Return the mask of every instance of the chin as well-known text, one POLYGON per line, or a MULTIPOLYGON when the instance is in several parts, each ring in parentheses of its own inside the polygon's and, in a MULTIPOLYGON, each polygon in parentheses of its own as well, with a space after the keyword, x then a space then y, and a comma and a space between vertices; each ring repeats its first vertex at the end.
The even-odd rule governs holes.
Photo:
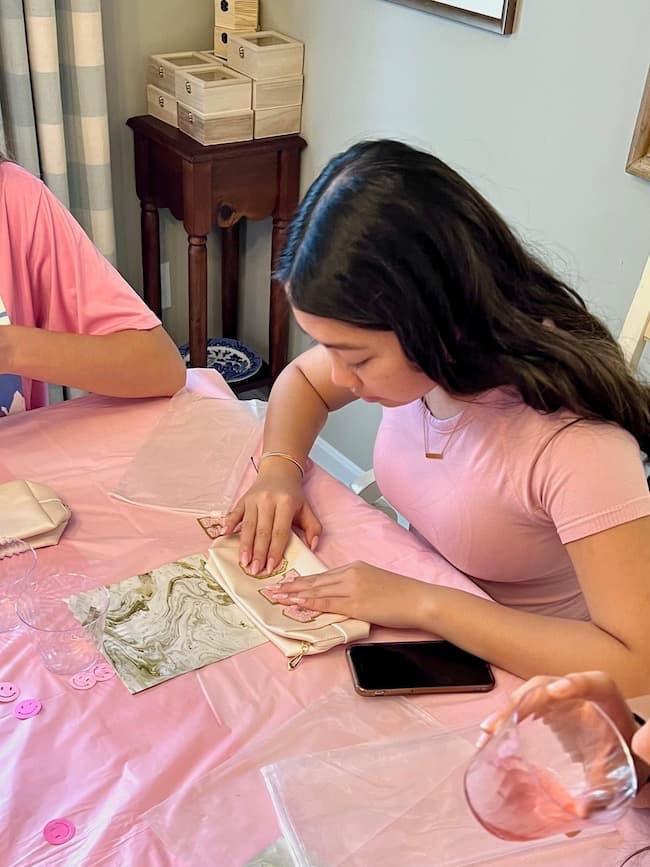
POLYGON ((405 405, 411 401, 391 399, 387 398, 375 398, 366 402, 375 403, 387 408, 391 408, 405 405))

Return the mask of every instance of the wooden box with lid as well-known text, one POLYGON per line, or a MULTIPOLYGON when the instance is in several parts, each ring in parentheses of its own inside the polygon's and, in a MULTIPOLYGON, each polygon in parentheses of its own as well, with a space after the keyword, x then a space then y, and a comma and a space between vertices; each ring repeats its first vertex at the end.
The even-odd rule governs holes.
POLYGON ((167 92, 149 83, 146 88, 147 92, 147 113, 175 127, 178 127, 177 112, 177 102, 176 98, 167 92))
POLYGON ((249 78, 221 64, 211 64, 208 68, 190 71, 178 70, 176 74, 176 98, 186 106, 196 109, 204 114, 250 109, 252 101, 252 83, 249 78))
POLYGON ((254 138, 258 139, 282 135, 295 134, 300 132, 302 105, 285 106, 254 110, 254 138))
POLYGON ((151 84, 175 97, 175 72, 180 69, 193 70, 208 67, 217 63, 216 59, 212 60, 204 53, 197 51, 186 51, 174 53, 150 55, 148 63, 147 74, 147 84, 151 84))
POLYGON ((303 76, 294 76, 296 77, 267 79, 253 81, 253 100, 252 105, 254 109, 259 110, 287 106, 302 105, 303 81, 303 76))
POLYGON ((252 109, 206 114, 178 102, 178 128, 197 141, 204 145, 212 145, 249 140, 253 138, 254 114, 252 109))
POLYGON ((246 33, 255 32, 256 28, 249 28, 242 30, 216 26, 214 32, 214 54, 225 61, 227 60, 227 47, 229 42, 233 35, 248 34, 246 33))
POLYGON ((231 30, 252 31, 257 29, 259 18, 259 0, 215 0, 215 27, 231 30))
POLYGON ((227 65, 256 80, 297 77, 302 75, 303 67, 304 44, 275 30, 245 33, 233 33, 229 35, 227 46, 227 65))

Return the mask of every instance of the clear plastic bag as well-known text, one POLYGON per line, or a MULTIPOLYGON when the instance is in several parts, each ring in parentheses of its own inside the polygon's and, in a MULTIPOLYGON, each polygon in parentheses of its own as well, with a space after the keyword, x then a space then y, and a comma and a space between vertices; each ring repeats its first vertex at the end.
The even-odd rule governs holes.
POLYGON ((207 396, 184 389, 171 399, 167 410, 147 440, 136 454, 111 496, 139 505, 201 515, 226 512, 230 507, 247 471, 254 472, 249 460, 261 440, 265 403, 258 401, 241 401, 230 398, 207 396))
MULTIPOLYGON (((241 867, 258 858, 280 835, 277 820, 261 772, 261 767, 292 757, 300 757, 324 748, 330 749, 393 737, 398 733, 437 733, 442 729, 431 717, 403 698, 368 700, 341 686, 296 715, 267 738, 252 743, 215 770, 146 813, 144 818, 170 851, 183 863, 195 867, 241 867)), ((267 851, 285 849, 276 845, 267 851)))
MULTIPOLYGON (((284 835, 296 867, 393 867, 400 865, 411 867, 456 867, 494 862, 505 863, 507 856, 536 849, 534 864, 539 864, 539 849, 561 846, 563 850, 591 845, 596 859, 579 862, 603 865, 602 840, 593 843, 582 835, 577 842, 562 836, 528 842, 507 842, 492 836, 472 817, 463 794, 463 773, 473 753, 477 728, 450 733, 431 732, 388 742, 364 744, 288 759, 262 769, 284 835)), ((603 834, 613 829, 601 827, 592 833, 603 834)), ((556 854, 554 863, 567 863, 556 854)))

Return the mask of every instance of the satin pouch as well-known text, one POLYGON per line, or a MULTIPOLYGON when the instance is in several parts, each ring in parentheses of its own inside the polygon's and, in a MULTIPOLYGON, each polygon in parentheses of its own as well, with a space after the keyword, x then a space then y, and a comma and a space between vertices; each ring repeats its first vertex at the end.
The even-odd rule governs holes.
POLYGON ((327 568, 296 535, 292 534, 283 561, 272 576, 260 578, 248 575, 239 564, 239 536, 220 537, 210 550, 206 567, 267 638, 285 654, 290 669, 294 669, 304 656, 324 652, 337 645, 364 639, 369 635, 370 625, 365 622, 333 614, 315 614, 310 622, 297 622, 294 618, 299 615, 294 606, 287 603, 273 603, 259 591, 282 582, 285 575, 293 569, 301 576, 324 572, 327 568), (286 609, 294 609, 287 616, 286 609))
POLYGON ((27 542, 34 548, 56 545, 64 531, 71 516, 71 511, 51 488, 41 484, 23 480, 15 480, 0 485, 0 536, 21 539, 27 542))

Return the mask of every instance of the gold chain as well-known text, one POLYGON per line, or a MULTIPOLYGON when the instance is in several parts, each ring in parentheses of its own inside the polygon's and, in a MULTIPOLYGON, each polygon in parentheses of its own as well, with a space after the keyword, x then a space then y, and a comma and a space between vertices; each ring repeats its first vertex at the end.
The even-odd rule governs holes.
POLYGON ((429 425, 432 414, 425 399, 422 397, 423 409, 423 423, 424 445, 424 452, 425 458, 432 460, 442 460, 452 439, 459 427, 462 418, 462 414, 451 431, 441 451, 439 452, 431 452, 429 445, 429 425))

